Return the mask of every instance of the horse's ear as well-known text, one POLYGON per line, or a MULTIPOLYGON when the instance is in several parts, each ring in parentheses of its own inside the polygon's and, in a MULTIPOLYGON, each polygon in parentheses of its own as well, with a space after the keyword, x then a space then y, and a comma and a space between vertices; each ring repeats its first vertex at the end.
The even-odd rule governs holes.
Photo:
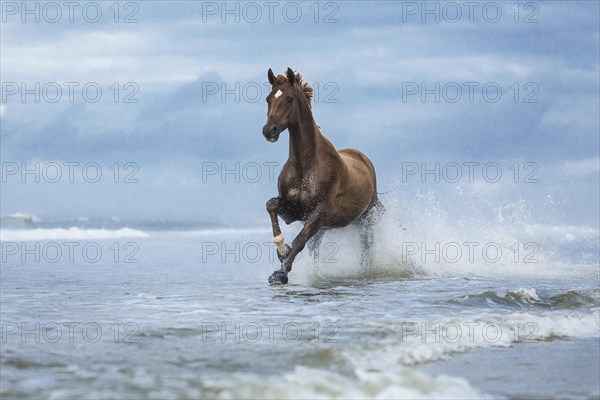
POLYGON ((271 85, 274 85, 276 78, 271 68, 269 68, 268 73, 268 80, 271 85))
POLYGON ((287 77, 289 84, 293 86, 295 82, 295 77, 294 73, 292 69, 288 67, 287 71, 286 72, 287 77))

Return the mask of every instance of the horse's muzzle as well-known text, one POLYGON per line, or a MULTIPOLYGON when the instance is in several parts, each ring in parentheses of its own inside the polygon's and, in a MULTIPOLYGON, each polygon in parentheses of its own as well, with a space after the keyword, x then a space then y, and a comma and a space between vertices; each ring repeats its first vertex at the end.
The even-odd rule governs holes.
POLYGON ((281 132, 276 124, 267 122, 263 128, 263 135, 266 139, 268 141, 272 143, 277 141, 281 132))

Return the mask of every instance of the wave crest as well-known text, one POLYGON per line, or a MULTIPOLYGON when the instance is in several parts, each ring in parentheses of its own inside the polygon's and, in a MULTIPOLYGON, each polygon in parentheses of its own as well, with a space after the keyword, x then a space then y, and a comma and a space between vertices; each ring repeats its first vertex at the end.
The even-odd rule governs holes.
POLYGON ((40 228, 34 229, 4 229, 0 230, 0 240, 5 241, 23 241, 46 240, 99 240, 129 238, 145 238, 150 237, 146 232, 126 227, 118 229, 84 229, 76 227, 58 228, 44 229, 40 228))

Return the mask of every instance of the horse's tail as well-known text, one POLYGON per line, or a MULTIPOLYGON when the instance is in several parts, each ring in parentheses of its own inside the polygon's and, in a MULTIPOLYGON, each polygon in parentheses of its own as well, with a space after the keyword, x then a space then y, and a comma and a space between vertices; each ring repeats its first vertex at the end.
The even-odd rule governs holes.
POLYGON ((377 201, 374 207, 375 211, 378 215, 382 215, 386 213, 387 211, 387 210, 379 198, 377 201))
POLYGON ((399 185, 397 185, 395 186, 391 189, 387 191, 383 192, 377 192, 378 195, 383 195, 388 194, 396 190, 401 186, 399 185))
POLYGON ((377 221, 387 212, 386 208, 378 197, 375 197, 373 202, 370 204, 373 204, 369 207, 369 211, 370 217, 377 221))
MULTIPOLYGON (((373 208, 374 213, 377 217, 377 219, 380 219, 387 211, 386 207, 384 206, 379 198, 377 198, 377 200, 373 208)), ((380 194, 386 194, 398 189, 399 185, 398 185, 388 191, 381 193, 377 192, 378 196, 380 194)), ((399 224, 399 226, 403 231, 407 231, 406 227, 405 227, 401 224, 399 224)))

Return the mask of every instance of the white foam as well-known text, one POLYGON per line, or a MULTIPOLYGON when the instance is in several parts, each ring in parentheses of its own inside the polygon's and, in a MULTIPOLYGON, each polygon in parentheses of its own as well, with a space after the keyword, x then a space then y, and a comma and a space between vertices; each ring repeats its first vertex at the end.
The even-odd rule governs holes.
POLYGON ((571 243, 582 240, 593 240, 597 241, 600 237, 600 229, 582 226, 560 226, 537 224, 530 224, 525 229, 525 233, 536 238, 546 240, 551 240, 563 244, 571 243))
POLYGON ((127 238, 146 238, 150 236, 142 231, 125 227, 113 230, 107 229, 83 229, 76 227, 69 228, 33 229, 4 229, 0 230, 0 240, 5 241, 23 241, 46 240, 98 240, 127 238))
MULTIPOLYGON (((322 239, 318 255, 310 254, 308 246, 296 257, 292 272, 294 282, 305 284, 350 279, 405 279, 424 274, 424 270, 409 259, 402 259, 401 254, 396 248, 396 243, 390 243, 386 241, 374 245, 370 260, 363 268, 361 261, 362 250, 358 228, 352 227, 327 231, 322 239)), ((286 233, 291 229, 287 228, 285 236, 289 244, 294 238, 296 233, 286 233)))
POLYGON ((442 375, 434 378, 424 374, 401 367, 383 371, 371 371, 357 367, 352 375, 344 374, 329 370, 297 366, 294 370, 278 376, 265 377, 254 374, 232 374, 226 378, 208 379, 203 383, 203 396, 222 399, 245 398, 291 399, 304 398, 397 399, 444 399, 485 398, 484 394, 475 389, 464 379, 442 375))
MULTIPOLYGON (((360 263, 362 250, 358 229, 352 226, 328 231, 322 239, 318 260, 313 260, 307 248, 302 251, 293 266, 294 283, 312 283, 324 280, 375 278, 405 279, 425 273, 442 276, 469 275, 498 278, 514 276, 521 277, 585 278, 598 279, 598 243, 600 231, 592 227, 534 223, 529 206, 523 201, 508 203, 495 207, 485 199, 458 198, 466 209, 459 215, 449 210, 448 199, 439 199, 435 193, 429 193, 407 201, 400 201, 390 197, 383 199, 387 210, 375 228, 375 240, 372 249, 373 258, 367 271, 361 269, 360 263), (473 199, 474 205, 466 204, 473 199)), ((281 227, 289 244, 301 229, 301 223, 281 227)))
MULTIPOLYGON (((271 228, 215 228, 213 229, 201 229, 185 231, 175 231, 173 232, 179 235, 202 236, 225 235, 232 235, 255 234, 268 234, 272 233, 271 228)), ((269 239, 268 235, 265 239, 269 239)))
POLYGON ((429 193, 407 202, 394 202, 392 198, 385 204, 388 209, 377 228, 377 253, 397 254, 405 262, 407 258, 434 274, 470 274, 495 277, 511 275, 520 276, 591 276, 597 273, 598 263, 592 264, 583 257, 575 260, 567 251, 575 246, 585 245, 586 250, 598 242, 600 234, 598 229, 586 227, 536 224, 532 220, 529 207, 522 201, 505 204, 493 209, 490 204, 467 206, 463 215, 453 214, 446 210, 448 206, 434 194, 429 193), (417 248, 415 255, 407 255, 407 250, 417 248), (407 230, 400 229, 400 222, 407 230), (570 245, 566 250, 564 244, 570 245))
POLYGON ((518 297, 524 301, 530 303, 540 301, 540 299, 535 289, 535 288, 526 289, 522 288, 519 288, 519 289, 512 291, 506 294, 512 294, 518 297))
POLYGON ((551 340, 557 338, 580 338, 599 337, 600 310, 596 309, 588 313, 580 312, 557 311, 544 313, 479 314, 470 316, 444 317, 437 319, 427 319, 408 321, 400 321, 391 318, 387 321, 379 321, 380 324, 398 332, 398 335, 391 335, 378 341, 376 345, 368 348, 358 348, 347 352, 346 356, 356 364, 374 368, 382 368, 382 365, 410 365, 448 358, 451 354, 463 352, 479 348, 498 347, 509 347, 521 342, 551 340))

